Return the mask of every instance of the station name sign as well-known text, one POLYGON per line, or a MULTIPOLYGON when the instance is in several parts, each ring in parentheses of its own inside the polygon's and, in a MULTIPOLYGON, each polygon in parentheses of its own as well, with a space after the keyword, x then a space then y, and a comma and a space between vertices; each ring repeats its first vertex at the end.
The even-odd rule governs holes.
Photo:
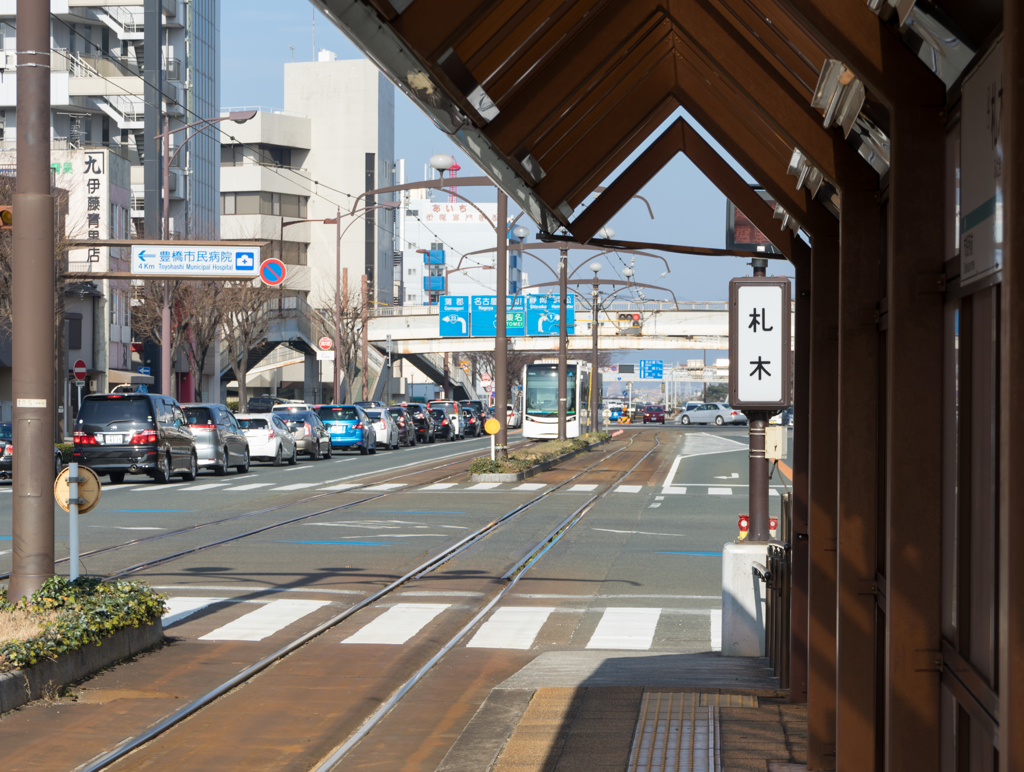
POLYGON ((166 245, 132 246, 131 274, 141 276, 149 275, 193 277, 210 276, 234 276, 241 280, 258 278, 260 259, 260 249, 256 247, 207 246, 199 247, 183 243, 180 248, 166 245))
POLYGON ((786 278, 747 277, 730 280, 729 310, 730 348, 729 402, 732 407, 749 410, 775 410, 787 407, 791 404, 791 282, 786 278))

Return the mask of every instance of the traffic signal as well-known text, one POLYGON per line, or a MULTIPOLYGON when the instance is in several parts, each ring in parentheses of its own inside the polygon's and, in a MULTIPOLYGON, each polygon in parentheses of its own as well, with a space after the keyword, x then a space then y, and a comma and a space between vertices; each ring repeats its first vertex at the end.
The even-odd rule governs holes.
POLYGON ((0 206, 0 230, 11 230, 13 226, 13 217, 12 206, 8 205, 0 206))
POLYGON ((624 334, 639 335, 641 330, 641 314, 632 312, 618 313, 619 329, 619 334, 624 334))

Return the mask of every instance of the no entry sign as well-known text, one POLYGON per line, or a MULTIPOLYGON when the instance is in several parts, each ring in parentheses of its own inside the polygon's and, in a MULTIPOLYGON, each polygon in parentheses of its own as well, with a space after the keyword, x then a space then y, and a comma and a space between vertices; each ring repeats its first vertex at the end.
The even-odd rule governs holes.
POLYGON ((772 410, 788 407, 791 403, 791 284, 787 278, 750 277, 731 279, 730 284, 730 347, 729 402, 732 407, 751 410, 772 410))
POLYGON ((332 348, 333 342, 331 338, 324 336, 319 339, 318 344, 319 348, 324 351, 330 350, 332 348))
POLYGON ((76 379, 81 382, 85 380, 87 375, 87 368, 85 362, 82 360, 77 360, 73 366, 73 373, 76 379))
POLYGON ((274 258, 268 258, 261 263, 260 270, 260 278, 265 285, 272 286, 278 286, 284 282, 286 275, 286 269, 285 265, 280 259, 274 258))

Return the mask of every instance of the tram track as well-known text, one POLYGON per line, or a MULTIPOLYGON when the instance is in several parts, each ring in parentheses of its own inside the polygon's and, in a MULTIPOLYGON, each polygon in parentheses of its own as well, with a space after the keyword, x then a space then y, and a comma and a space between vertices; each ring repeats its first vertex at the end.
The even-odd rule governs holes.
MULTIPOLYGON (((606 455, 598 461, 482 526, 367 597, 265 657, 153 725, 143 733, 124 741, 121 745, 78 768, 75 772, 97 772, 126 757, 227 694, 246 684, 259 674, 359 612, 387 597, 412 580, 438 569, 457 555, 480 541, 551 495, 630 448, 636 439, 635 434, 625 446, 606 455)), ((480 610, 456 638, 446 643, 410 681, 392 695, 371 718, 328 759, 340 753, 338 760, 381 719, 419 679, 502 599, 525 572, 598 502, 616 488, 648 457, 658 448, 660 442, 655 434, 655 446, 602 492, 591 496, 553 531, 528 550, 527 557, 534 560, 515 564, 519 569, 508 585, 480 610)), ((378 499, 392 494, 384 493, 370 499, 378 499)), ((316 769, 328 769, 322 765, 316 769)))

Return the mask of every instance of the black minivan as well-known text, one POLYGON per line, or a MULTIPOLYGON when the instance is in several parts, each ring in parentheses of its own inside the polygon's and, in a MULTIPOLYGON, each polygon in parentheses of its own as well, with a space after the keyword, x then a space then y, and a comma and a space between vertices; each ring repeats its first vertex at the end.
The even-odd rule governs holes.
POLYGON ((126 474, 146 474, 159 483, 167 483, 173 475, 180 475, 187 481, 194 480, 199 469, 194 439, 181 407, 173 398, 156 394, 99 394, 85 397, 75 423, 73 459, 91 468, 98 474, 107 474, 113 484, 123 483, 126 474))

